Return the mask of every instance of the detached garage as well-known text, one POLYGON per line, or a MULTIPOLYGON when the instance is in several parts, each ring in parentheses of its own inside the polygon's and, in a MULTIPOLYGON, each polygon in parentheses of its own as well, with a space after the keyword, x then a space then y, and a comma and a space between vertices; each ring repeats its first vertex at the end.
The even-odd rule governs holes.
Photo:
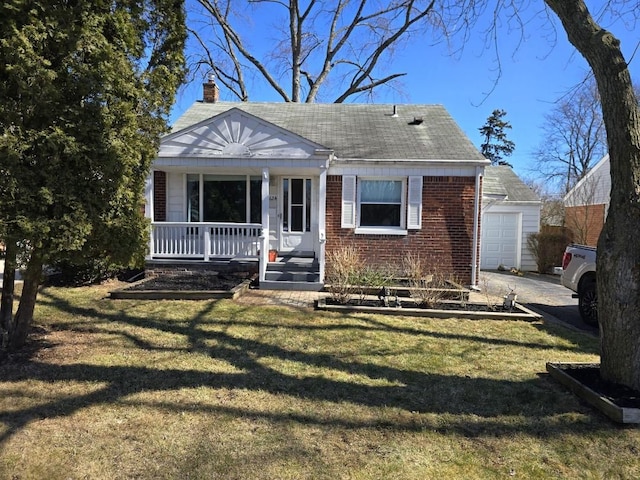
POLYGON ((526 271, 537 270, 535 259, 527 246, 527 238, 529 233, 539 233, 541 200, 508 166, 486 167, 483 182, 482 220, 480 263, 481 269, 490 270, 501 268, 509 269, 514 268, 526 271))

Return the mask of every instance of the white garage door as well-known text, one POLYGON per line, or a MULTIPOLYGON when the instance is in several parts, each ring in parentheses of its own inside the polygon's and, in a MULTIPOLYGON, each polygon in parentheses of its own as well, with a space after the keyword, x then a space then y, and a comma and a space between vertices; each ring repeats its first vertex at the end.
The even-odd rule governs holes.
POLYGON ((481 246, 481 269, 496 269, 500 266, 507 268, 517 267, 518 221, 518 213, 485 213, 483 216, 481 246))

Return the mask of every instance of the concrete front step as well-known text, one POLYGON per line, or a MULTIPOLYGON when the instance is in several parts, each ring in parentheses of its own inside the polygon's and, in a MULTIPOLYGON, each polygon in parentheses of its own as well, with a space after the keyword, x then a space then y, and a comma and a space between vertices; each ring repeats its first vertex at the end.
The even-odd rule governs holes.
POLYGON ((268 262, 267 269, 265 275, 265 281, 261 282, 260 289, 286 290, 319 291, 323 286, 319 281, 319 265, 316 259, 312 257, 284 256, 278 258, 276 262, 268 262))
POLYGON ((319 271, 319 264, 316 259, 294 258, 280 258, 275 262, 269 262, 267 265, 267 270, 272 271, 319 271))
POLYGON ((265 279, 271 281, 283 281, 306 282, 319 282, 319 272, 299 271, 273 271, 267 270, 266 272, 265 279))

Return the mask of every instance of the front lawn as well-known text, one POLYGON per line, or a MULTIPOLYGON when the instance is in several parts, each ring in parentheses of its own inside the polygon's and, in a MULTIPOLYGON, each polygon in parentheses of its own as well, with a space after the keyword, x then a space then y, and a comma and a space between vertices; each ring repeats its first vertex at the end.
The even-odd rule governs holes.
POLYGON ((33 348, 0 364, 0 478, 96 479, 163 478, 281 479, 572 478, 640 478, 640 436, 638 428, 615 426, 554 383, 545 372, 545 361, 597 361, 597 339, 556 326, 518 321, 479 321, 330 313, 290 308, 245 306, 230 301, 109 301, 106 286, 74 289, 49 288, 40 292, 33 348))

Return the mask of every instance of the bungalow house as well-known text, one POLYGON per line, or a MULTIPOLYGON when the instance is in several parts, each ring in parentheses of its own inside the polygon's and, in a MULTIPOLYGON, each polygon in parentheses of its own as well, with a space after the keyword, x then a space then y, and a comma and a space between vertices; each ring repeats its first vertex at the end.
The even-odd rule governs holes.
POLYGON ((574 242, 591 246, 596 246, 605 221, 609 206, 611 185, 609 154, 600 159, 593 167, 564 197, 563 201, 565 209, 565 227, 570 230, 574 242))
POLYGON ((479 266, 482 178, 487 162, 441 105, 308 104, 290 103, 247 103, 219 102, 215 82, 204 83, 204 100, 191 106, 174 124, 172 132, 163 138, 147 184, 145 212, 152 226, 147 263, 147 269, 192 268, 222 268, 222 263, 252 265, 259 274, 261 288, 294 288, 321 289, 324 281, 327 258, 344 246, 355 246, 366 263, 399 269, 403 257, 411 252, 441 272, 452 274, 464 284, 476 286, 479 266), (277 261, 269 257, 269 251, 277 251, 277 261))
POLYGON ((538 195, 527 186, 509 166, 490 166, 485 169, 483 181, 483 190, 481 246, 481 270, 490 270, 502 268, 509 269, 514 268, 525 271, 532 271, 537 270, 537 262, 527 243, 529 235, 540 231, 541 201, 538 195))

